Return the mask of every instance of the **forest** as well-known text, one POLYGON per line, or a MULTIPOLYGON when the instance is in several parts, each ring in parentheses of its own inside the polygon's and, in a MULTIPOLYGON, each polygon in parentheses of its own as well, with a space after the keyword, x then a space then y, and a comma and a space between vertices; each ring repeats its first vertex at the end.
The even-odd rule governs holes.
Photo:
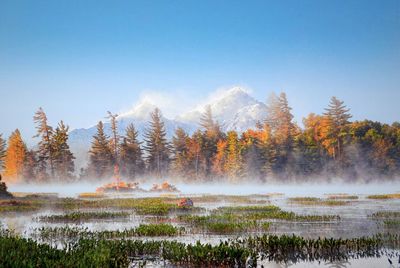
POLYGON ((123 136, 118 135, 117 124, 118 117, 108 112, 113 134, 109 136, 105 134, 103 121, 97 123, 97 132, 93 137, 86 168, 75 170, 74 157, 68 145, 69 128, 62 120, 55 128, 49 125, 46 113, 40 107, 33 117, 37 130, 38 145, 31 148, 27 147, 18 128, 11 134, 8 141, 0 134, 0 170, 6 182, 23 183, 75 182, 82 180, 102 180, 111 177, 117 165, 123 178, 129 180, 171 177, 193 182, 224 181, 238 183, 249 180, 265 182, 273 181, 282 182, 323 180, 330 181, 340 178, 345 181, 374 181, 396 179, 400 173, 400 122, 388 124, 368 120, 358 121, 351 121, 352 115, 342 100, 332 97, 323 114, 310 114, 304 118, 302 128, 294 122, 292 113, 285 92, 271 97, 267 102, 268 116, 252 128, 240 133, 233 131, 223 132, 220 124, 213 117, 211 107, 207 108, 200 120, 198 130, 191 134, 187 133, 181 128, 177 128, 171 140, 168 140, 160 109, 156 108, 152 113, 143 140, 139 140, 139 134, 132 123, 127 127, 123 136))

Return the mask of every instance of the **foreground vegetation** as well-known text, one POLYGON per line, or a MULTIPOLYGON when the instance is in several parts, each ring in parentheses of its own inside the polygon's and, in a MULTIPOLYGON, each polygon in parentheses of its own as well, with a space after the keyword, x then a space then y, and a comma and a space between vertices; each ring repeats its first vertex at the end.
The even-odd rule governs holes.
POLYGON ((313 239, 307 239, 296 236, 285 236, 265 235, 258 237, 252 237, 245 239, 238 239, 221 242, 217 245, 203 244, 199 242, 191 245, 173 241, 114 240, 91 238, 82 238, 69 244, 64 249, 58 249, 47 244, 40 244, 31 239, 21 238, 7 231, 0 231, 0 259, 3 266, 8 267, 128 267, 133 258, 148 256, 153 256, 184 267, 231 267, 235 266, 244 267, 246 260, 250 258, 255 262, 259 259, 267 259, 276 261, 325 260, 339 260, 351 257, 368 257, 380 255, 385 248, 399 249, 400 245, 400 237, 395 235, 379 235, 371 237, 365 237, 350 239, 329 239, 325 238, 313 239))

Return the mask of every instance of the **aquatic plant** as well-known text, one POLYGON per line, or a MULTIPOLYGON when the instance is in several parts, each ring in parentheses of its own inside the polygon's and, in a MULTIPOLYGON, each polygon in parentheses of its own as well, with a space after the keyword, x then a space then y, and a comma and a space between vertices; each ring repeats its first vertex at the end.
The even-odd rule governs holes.
POLYGON ((350 202, 348 201, 332 199, 327 199, 329 200, 313 197, 295 197, 293 198, 289 198, 288 201, 292 203, 300 204, 301 205, 330 206, 342 206, 350 204, 350 202))

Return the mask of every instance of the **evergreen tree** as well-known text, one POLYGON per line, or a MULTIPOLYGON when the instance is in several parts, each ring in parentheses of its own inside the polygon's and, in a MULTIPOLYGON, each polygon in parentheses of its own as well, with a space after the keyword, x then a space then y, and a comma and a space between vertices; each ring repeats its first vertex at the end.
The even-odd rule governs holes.
POLYGON ((63 121, 61 121, 55 130, 53 137, 53 153, 54 157, 53 164, 54 162, 55 173, 56 177, 60 180, 64 180, 65 179, 70 180, 73 178, 73 174, 75 169, 74 164, 74 160, 75 158, 70 150, 68 143, 68 133, 69 127, 65 125, 63 121))
POLYGON ((18 129, 16 129, 9 138, 8 143, 8 147, 6 152, 5 163, 5 179, 10 182, 20 182, 23 178, 24 163, 26 155, 26 146, 23 141, 20 133, 18 129))
POLYGON ((249 178, 261 178, 261 174, 263 163, 262 158, 263 160, 262 151, 260 148, 262 137, 262 132, 260 131, 248 130, 243 132, 240 140, 241 146, 242 172, 244 177, 249 178))
POLYGON ((217 143, 219 139, 223 139, 224 137, 222 133, 220 125, 213 118, 211 107, 210 105, 207 105, 205 111, 202 115, 200 119, 200 125, 203 129, 203 135, 201 152, 205 161, 205 168, 204 173, 207 178, 211 173, 212 165, 213 165, 212 160, 217 152, 217 143))
POLYGON ((37 163, 36 152, 33 150, 27 150, 26 152, 24 164, 23 173, 24 180, 29 183, 30 182, 38 182, 37 173, 37 163))
POLYGON ((126 135, 123 139, 121 146, 121 151, 120 155, 121 161, 121 169, 123 176, 127 176, 131 179, 134 179, 138 175, 143 174, 144 168, 144 162, 142 158, 142 150, 140 146, 141 143, 138 140, 138 133, 135 129, 133 124, 130 124, 126 129, 126 135))
POLYGON ((6 154, 6 141, 2 138, 2 134, 0 134, 0 172, 2 172, 4 168, 4 161, 6 154))
POLYGON ((93 138, 92 145, 90 151, 90 158, 88 170, 88 176, 96 176, 96 178, 103 178, 112 174, 113 170, 113 162, 114 162, 112 150, 109 145, 110 145, 108 136, 104 132, 104 126, 101 120, 97 125, 97 133, 93 138))
POLYGON ((151 114, 151 119, 149 127, 146 131, 145 136, 145 146, 144 148, 147 153, 147 166, 149 171, 159 177, 165 174, 167 171, 170 160, 169 153, 170 155, 170 150, 169 145, 166 138, 166 133, 164 124, 160 110, 157 107, 151 114))
POLYGON ((190 139, 188 135, 183 129, 179 127, 175 130, 175 134, 172 139, 173 153, 173 169, 176 174, 181 175, 187 175, 187 173, 189 168, 188 153, 189 147, 188 149, 188 144, 190 139))
POLYGON ((333 140, 332 144, 333 150, 333 157, 336 161, 337 158, 340 162, 342 160, 343 152, 344 139, 348 134, 345 127, 349 124, 349 120, 352 116, 349 113, 350 109, 345 106, 343 101, 338 100, 336 97, 332 97, 329 104, 328 108, 324 109, 327 111, 323 114, 328 117, 328 123, 327 127, 329 128, 329 135, 328 133, 329 138, 333 140))
POLYGON ((33 117, 34 121, 37 125, 36 128, 38 133, 33 137, 40 137, 41 139, 38 145, 38 150, 37 154, 38 154, 39 169, 40 177, 44 179, 47 177, 47 170, 49 166, 51 176, 54 177, 54 163, 53 140, 53 131, 52 127, 48 125, 47 121, 47 117, 45 113, 41 107, 40 107, 33 117))
POLYGON ((294 136, 296 131, 296 127, 292 121, 293 117, 285 93, 281 93, 279 97, 273 94, 269 99, 267 107, 268 109, 268 115, 264 123, 270 128, 273 143, 269 144, 275 146, 275 148, 267 147, 269 151, 267 154, 272 154, 268 158, 272 160, 271 156, 275 157, 272 161, 268 161, 271 166, 270 169, 274 175, 283 174, 286 178, 290 171, 290 167, 289 163, 292 157, 294 136))
POLYGON ((109 110, 108 112, 108 119, 110 119, 111 126, 112 138, 110 141, 110 146, 112 150, 113 156, 114 159, 116 163, 118 163, 119 157, 118 153, 119 149, 119 140, 120 138, 118 134, 117 123, 117 119, 118 115, 116 114, 112 114, 109 110))

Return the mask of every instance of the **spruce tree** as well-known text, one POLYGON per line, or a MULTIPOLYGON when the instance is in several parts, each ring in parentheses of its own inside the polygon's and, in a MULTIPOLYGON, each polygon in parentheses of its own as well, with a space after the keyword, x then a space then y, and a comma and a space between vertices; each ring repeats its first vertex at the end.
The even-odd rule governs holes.
POLYGON ((328 106, 329 107, 324 110, 327 111, 323 114, 328 118, 329 136, 333 141, 333 157, 336 161, 337 158, 340 162, 342 160, 343 151, 344 139, 348 134, 346 131, 346 127, 349 123, 349 119, 352 117, 349 113, 350 109, 345 106, 343 101, 341 101, 335 97, 332 97, 328 106))
POLYGON ((90 158, 88 172, 90 176, 96 176, 97 180, 111 175, 113 171, 113 164, 114 160, 112 151, 110 147, 109 138, 104 132, 104 126, 101 120, 97 125, 97 133, 93 137, 92 145, 90 151, 90 158))
POLYGON ((28 150, 27 149, 24 163, 23 174, 24 180, 28 183, 33 183, 38 182, 37 173, 37 161, 36 152, 33 150, 28 150))
POLYGON ((211 174, 212 166, 213 165, 212 160, 217 152, 217 141, 224 138, 224 136, 222 133, 220 125, 214 119, 212 113, 211 106, 207 104, 205 111, 202 115, 200 119, 200 125, 203 130, 203 135, 201 151, 202 156, 205 161, 205 168, 204 172, 206 177, 207 177, 211 174))
POLYGON ((54 165, 56 177, 60 180, 70 180, 73 178, 74 168, 74 160, 75 158, 70 150, 68 143, 68 133, 69 127, 65 125, 63 121, 61 121, 55 130, 53 137, 53 143, 54 165))
POLYGON ((5 174, 4 172, 5 178, 9 181, 16 182, 20 182, 23 178, 24 163, 26 155, 26 146, 22 139, 20 132, 17 128, 9 138, 8 143, 8 147, 6 152, 5 163, 5 174))
POLYGON ((164 124, 162 120, 162 116, 160 111, 157 107, 151 114, 151 120, 149 123, 149 127, 146 131, 145 136, 145 146, 144 148, 147 153, 147 158, 146 156, 148 170, 152 173, 159 177, 165 174, 167 171, 170 160, 170 150, 169 145, 166 138, 166 133, 164 124))
POLYGON ((4 139, 2 138, 2 134, 0 134, 0 172, 2 172, 4 168, 4 161, 6 154, 6 143, 4 139))
POLYGON ((137 175, 143 174, 144 168, 144 162, 142 156, 142 150, 140 146, 141 143, 138 140, 138 133, 135 128, 133 124, 130 124, 126 129, 126 135, 123 139, 121 146, 120 160, 121 170, 123 175, 128 177, 133 180, 137 175))
POLYGON ((41 107, 40 107, 33 117, 34 121, 37 125, 36 128, 38 133, 33 137, 40 137, 41 139, 39 142, 37 156, 38 154, 39 169, 40 177, 45 178, 47 177, 47 170, 49 166, 51 176, 54 177, 55 173, 54 172, 54 163, 53 140, 53 129, 50 125, 49 127, 47 117, 45 113, 41 107))
POLYGON ((188 156, 188 149, 189 137, 187 133, 181 128, 180 127, 175 130, 175 134, 172 139, 173 153, 173 169, 176 174, 181 175, 186 175, 188 171, 189 167, 188 156))

